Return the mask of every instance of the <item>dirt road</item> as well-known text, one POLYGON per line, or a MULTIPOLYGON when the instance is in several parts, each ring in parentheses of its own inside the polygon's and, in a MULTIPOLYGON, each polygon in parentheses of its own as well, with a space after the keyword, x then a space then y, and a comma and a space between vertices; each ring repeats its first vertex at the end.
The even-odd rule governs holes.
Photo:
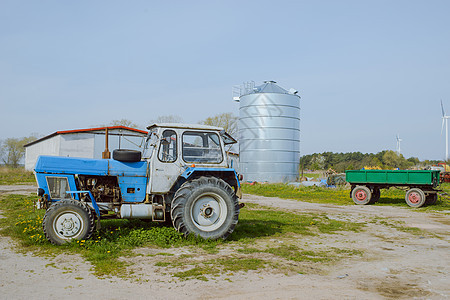
MULTIPOLYGON (((386 298, 399 299, 448 299, 450 295, 450 249, 449 244, 450 216, 442 213, 420 213, 408 208, 369 206, 342 206, 315 204, 283 199, 245 195, 245 202, 251 202, 286 210, 321 213, 325 214, 330 218, 366 223, 365 230, 358 233, 350 232, 324 239, 308 238, 309 243, 316 242, 331 247, 345 246, 362 251, 365 255, 350 258, 333 265, 327 266, 322 274, 296 275, 288 276, 281 274, 275 274, 267 270, 237 274, 231 276, 215 278, 206 282, 198 280, 178 281, 163 273, 155 271, 154 264, 144 259, 136 264, 140 271, 140 281, 116 278, 100 279, 92 275, 89 264, 76 255, 61 255, 51 258, 18 253, 14 249, 14 243, 8 238, 0 236, 0 294, 2 299, 55 299, 59 298, 114 299, 136 298, 157 299, 299 299, 381 299, 386 298), (412 233, 406 230, 409 227, 417 227, 423 231, 412 233)), ((35 191, 35 187, 17 186, 0 186, 0 193, 27 193, 35 191)))

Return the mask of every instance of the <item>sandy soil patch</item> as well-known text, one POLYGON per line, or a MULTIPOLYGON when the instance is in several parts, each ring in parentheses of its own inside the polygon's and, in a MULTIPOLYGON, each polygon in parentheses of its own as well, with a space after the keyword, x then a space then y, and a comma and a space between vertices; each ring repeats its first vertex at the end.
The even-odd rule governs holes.
MULTIPOLYGON (((320 265, 320 271, 305 275, 299 274, 286 275, 268 270, 251 271, 246 273, 223 274, 208 281, 195 280, 179 281, 154 263, 162 259, 156 255, 161 249, 141 248, 135 251, 143 255, 130 258, 135 276, 129 279, 113 278, 99 279, 92 275, 90 264, 76 255, 60 255, 50 258, 15 252, 14 243, 8 238, 0 236, 0 293, 3 299, 45 298, 50 299, 64 298, 109 299, 141 298, 164 299, 318 299, 445 299, 450 297, 449 277, 450 265, 449 237, 450 227, 450 216, 445 214, 416 212, 409 208, 369 206, 341 206, 306 203, 292 200, 246 195, 244 201, 291 211, 323 213, 330 218, 366 223, 366 229, 360 233, 346 232, 341 235, 329 235, 318 237, 307 237, 301 242, 315 247, 339 247, 364 251, 362 256, 356 256, 331 264, 320 265), (404 227, 417 227, 423 231, 417 233, 407 232, 404 227)), ((0 186, 0 193, 26 193, 35 192, 35 186, 0 186)), ((163 250, 176 256, 189 253, 189 248, 163 250)), ((224 257, 233 253, 234 249, 224 249, 215 256, 224 257)))

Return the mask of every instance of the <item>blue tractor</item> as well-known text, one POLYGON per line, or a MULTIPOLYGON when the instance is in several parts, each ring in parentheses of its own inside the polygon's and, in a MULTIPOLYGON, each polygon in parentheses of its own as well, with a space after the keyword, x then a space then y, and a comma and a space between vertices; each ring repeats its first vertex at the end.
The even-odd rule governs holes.
POLYGON ((102 219, 120 218, 129 219, 146 219, 151 221, 172 223, 176 230, 186 235, 193 234, 206 239, 224 239, 232 233, 238 221, 240 206, 238 199, 242 197, 240 187, 239 176, 228 161, 225 146, 237 142, 221 128, 203 125, 155 124, 148 127, 149 132, 142 152, 133 150, 117 149, 113 151, 113 159, 93 159, 49 156, 39 156, 35 169, 39 199, 37 206, 47 210, 43 219, 43 227, 46 237, 51 243, 59 245, 74 239, 81 240, 89 239, 102 219))

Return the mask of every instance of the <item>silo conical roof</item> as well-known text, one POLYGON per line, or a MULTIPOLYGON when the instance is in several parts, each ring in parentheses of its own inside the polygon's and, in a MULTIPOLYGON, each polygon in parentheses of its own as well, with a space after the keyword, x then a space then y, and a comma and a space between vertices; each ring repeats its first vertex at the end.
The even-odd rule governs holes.
POLYGON ((289 92, 281 87, 277 85, 275 81, 264 81, 264 82, 262 85, 255 87, 254 91, 256 92, 254 93, 274 93, 285 94, 289 94, 289 92))

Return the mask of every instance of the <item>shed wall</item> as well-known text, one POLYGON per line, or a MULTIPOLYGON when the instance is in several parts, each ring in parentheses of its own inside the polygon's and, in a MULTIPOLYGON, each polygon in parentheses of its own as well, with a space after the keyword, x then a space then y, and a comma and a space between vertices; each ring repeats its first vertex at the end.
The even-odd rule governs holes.
POLYGON ((59 156, 59 150, 60 146, 61 138, 60 136, 55 136, 41 142, 31 145, 26 148, 25 155, 25 169, 31 171, 34 169, 37 159, 39 155, 48 155, 59 156))
MULTIPOLYGON (((122 136, 114 135, 114 133, 109 134, 108 143, 109 144, 108 148, 112 155, 113 150, 118 149, 127 149, 141 151, 143 150, 143 137, 133 136, 122 136)), ((105 149, 105 135, 95 135, 94 148, 93 146, 94 151, 93 158, 98 159, 102 159, 102 153, 105 149)))
POLYGON ((58 156, 71 157, 89 158, 93 158, 94 154, 94 135, 87 133, 73 133, 75 134, 60 135, 61 140, 60 147, 58 156))
MULTIPOLYGON (((83 132, 75 133, 61 134, 48 138, 26 147, 25 156, 25 169, 30 171, 34 169, 38 156, 43 155, 71 157, 89 158, 100 159, 105 148, 105 137, 103 133, 83 132)), ((109 136, 109 151, 112 153, 114 149, 128 149, 142 151, 143 141, 145 134, 140 135, 140 133, 120 130, 111 130, 109 136), (120 136, 117 134, 122 134, 135 135, 137 136, 120 136)))

